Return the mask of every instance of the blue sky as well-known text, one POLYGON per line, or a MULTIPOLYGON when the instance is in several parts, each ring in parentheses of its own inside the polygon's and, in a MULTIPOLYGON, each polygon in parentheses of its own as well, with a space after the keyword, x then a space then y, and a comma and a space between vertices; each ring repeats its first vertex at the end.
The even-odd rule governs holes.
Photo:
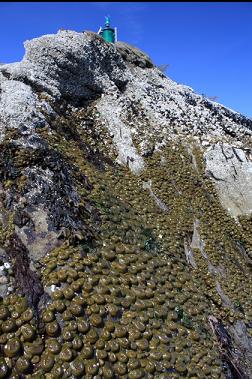
POLYGON ((86 30, 97 31, 104 23, 104 15, 111 15, 111 24, 118 27, 118 39, 134 45, 148 53, 156 65, 169 64, 167 75, 177 82, 191 86, 197 93, 209 96, 217 96, 217 101, 234 110, 252 118, 252 3, 238 2, 133 2, 39 2, 17 2, 9 3, 3 1, 0 5, 0 62, 6 63, 20 61, 24 54, 23 41, 44 35, 55 33, 61 28, 75 30, 79 32, 86 30))

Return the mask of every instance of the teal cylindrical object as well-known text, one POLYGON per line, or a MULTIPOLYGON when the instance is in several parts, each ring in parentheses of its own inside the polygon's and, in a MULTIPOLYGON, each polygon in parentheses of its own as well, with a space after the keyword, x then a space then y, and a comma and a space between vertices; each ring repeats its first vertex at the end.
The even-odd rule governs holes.
POLYGON ((110 18, 111 17, 107 16, 105 18, 105 26, 109 28, 110 26, 110 18))
POLYGON ((104 28, 102 31, 102 37, 103 37, 105 41, 114 43, 115 41, 115 34, 114 29, 110 28, 104 28))

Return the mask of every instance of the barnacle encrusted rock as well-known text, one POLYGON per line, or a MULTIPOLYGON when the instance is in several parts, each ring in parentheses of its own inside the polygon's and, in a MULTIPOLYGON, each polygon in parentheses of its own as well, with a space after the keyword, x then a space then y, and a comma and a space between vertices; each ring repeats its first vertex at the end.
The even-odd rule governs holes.
POLYGON ((251 306, 252 284, 252 208, 251 147, 252 121, 245 117, 197 94, 191 88, 176 83, 164 75, 144 52, 124 42, 108 43, 95 33, 60 30, 57 34, 47 35, 25 42, 26 51, 22 62, 0 65, 0 351, 0 378, 7 378, 186 378, 252 378, 252 311, 251 306))

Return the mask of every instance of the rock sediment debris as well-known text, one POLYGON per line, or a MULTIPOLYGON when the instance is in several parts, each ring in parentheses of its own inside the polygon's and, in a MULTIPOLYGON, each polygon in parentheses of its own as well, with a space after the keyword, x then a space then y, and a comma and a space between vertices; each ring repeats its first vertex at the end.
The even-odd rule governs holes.
POLYGON ((63 30, 54 35, 47 35, 25 42, 26 51, 22 62, 0 65, 0 352, 0 377, 43 378, 252 378, 252 310, 251 305, 252 235, 251 120, 195 93, 191 88, 177 83, 165 76, 144 52, 124 42, 108 43, 95 33, 63 30))

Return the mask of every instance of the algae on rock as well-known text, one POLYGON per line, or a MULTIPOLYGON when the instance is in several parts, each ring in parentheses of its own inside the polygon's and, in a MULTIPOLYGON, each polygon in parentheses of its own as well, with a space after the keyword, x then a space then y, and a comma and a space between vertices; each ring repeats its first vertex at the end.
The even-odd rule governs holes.
MULTIPOLYGON (((235 159, 240 171, 236 177, 239 182, 249 171, 250 163, 243 158, 250 153, 251 121, 242 116, 196 94, 188 87, 179 85, 162 75, 145 54, 127 44, 108 44, 93 32, 60 31, 55 35, 44 36, 26 43, 26 55, 21 63, 1 65, 0 124, 0 257, 2 261, 0 267, 0 291, 4 296, 0 300, 0 377, 39 378, 223 378, 252 377, 251 356, 252 321, 251 297, 252 291, 252 246, 250 196, 242 200, 243 189, 235 192, 242 204, 236 218, 226 208, 220 193, 218 170, 228 175, 225 185, 230 185, 229 170, 235 159), (224 149, 213 160, 211 150, 224 145, 224 149), (232 150, 234 155, 224 157, 232 150)), ((248 181, 246 191, 251 189, 248 181)))

